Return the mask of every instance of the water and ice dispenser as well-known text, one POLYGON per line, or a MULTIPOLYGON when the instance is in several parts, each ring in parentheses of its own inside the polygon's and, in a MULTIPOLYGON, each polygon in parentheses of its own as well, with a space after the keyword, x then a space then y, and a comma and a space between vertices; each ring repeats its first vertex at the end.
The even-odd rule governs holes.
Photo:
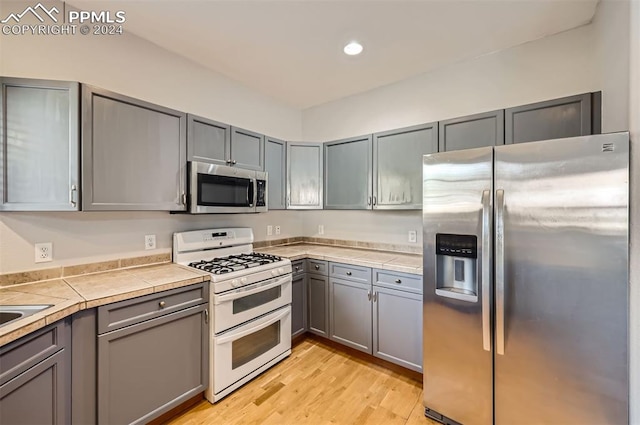
POLYGON ((472 235, 442 234, 438 233, 436 237, 436 295, 471 302, 478 302, 477 249, 477 237, 472 235))

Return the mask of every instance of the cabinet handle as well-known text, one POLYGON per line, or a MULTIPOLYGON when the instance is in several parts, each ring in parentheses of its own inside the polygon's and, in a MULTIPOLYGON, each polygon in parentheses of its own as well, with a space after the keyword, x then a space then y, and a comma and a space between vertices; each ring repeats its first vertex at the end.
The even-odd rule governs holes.
POLYGON ((372 203, 372 198, 370 195, 368 198, 368 205, 371 205, 372 203))
POLYGON ((205 323, 208 324, 209 322, 209 314, 207 309, 206 309, 203 311, 205 319, 205 323))
POLYGON ((295 267, 295 271, 299 271, 301 269, 299 267, 295 267))
POLYGON ((182 191, 181 198, 182 205, 186 205, 187 201, 186 203, 186 194, 187 193, 183 192, 182 191))
POLYGON ((402 283, 401 279, 396 279, 395 282, 397 284, 401 284, 402 283))
POLYGON ((319 265, 315 265, 314 269, 315 267, 315 270, 319 270, 320 266, 319 265))
POLYGON ((371 291, 369 291, 367 292, 368 300, 371 301, 372 297, 371 295, 371 291))
POLYGON ((377 205, 377 196, 373 196, 373 204, 374 206, 377 205))
POLYGON ((164 308, 166 304, 165 301, 160 301, 159 303, 159 307, 162 308, 164 308))
POLYGON ((348 271, 346 273, 347 276, 351 276, 352 274, 352 272, 348 271))
POLYGON ((77 189, 76 185, 72 185, 70 189, 69 197, 69 201, 71 205, 71 206, 76 207, 77 203, 74 199, 76 197, 74 196, 77 190, 77 189))
POLYGON ((236 165, 237 161, 236 160, 232 160, 232 165, 236 165))
POLYGON ((377 291, 373 293, 373 302, 377 302, 377 293, 378 295, 377 291))
POLYGON ((232 162, 232 160, 231 159, 227 159, 226 162, 227 164, 231 164, 232 162))

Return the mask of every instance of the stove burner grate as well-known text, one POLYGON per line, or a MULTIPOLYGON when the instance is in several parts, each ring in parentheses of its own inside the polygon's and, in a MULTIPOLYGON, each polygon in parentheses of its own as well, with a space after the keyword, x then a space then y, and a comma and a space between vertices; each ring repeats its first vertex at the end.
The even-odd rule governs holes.
POLYGON ((281 261, 282 258, 274 255, 259 253, 252 253, 250 254, 244 254, 234 255, 226 257, 216 258, 209 260, 198 261, 190 263, 189 266, 218 275, 237 271, 281 261))

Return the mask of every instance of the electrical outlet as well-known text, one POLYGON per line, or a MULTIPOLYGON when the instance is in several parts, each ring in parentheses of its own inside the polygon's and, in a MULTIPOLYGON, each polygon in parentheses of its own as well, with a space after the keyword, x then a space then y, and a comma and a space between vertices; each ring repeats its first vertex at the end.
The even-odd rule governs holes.
POLYGON ((276 235, 280 235, 281 231, 281 227, 278 225, 276 226, 275 227, 275 233, 276 235))
POLYGON ((408 242, 412 243, 416 243, 417 241, 417 232, 414 230, 410 230, 408 233, 408 242))
POLYGON ((145 249, 148 250, 155 249, 156 247, 156 235, 145 235, 145 249))
POLYGON ((319 235, 323 235, 324 233, 324 225, 318 225, 318 233, 319 235))
POLYGON ((35 243, 35 263, 49 262, 53 260, 52 242, 45 243, 35 243))
POLYGON ((273 227, 272 225, 268 225, 267 228, 266 232, 267 236, 271 236, 273 233, 273 227))

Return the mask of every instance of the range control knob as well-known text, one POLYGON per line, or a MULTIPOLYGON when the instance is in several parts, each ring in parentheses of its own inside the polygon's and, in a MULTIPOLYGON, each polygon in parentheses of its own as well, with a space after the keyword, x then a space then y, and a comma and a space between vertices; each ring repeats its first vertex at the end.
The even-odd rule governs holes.
POLYGON ((273 276, 277 276, 278 273, 277 270, 273 269, 272 271, 271 269, 271 273, 273 276))
POLYGON ((281 267, 280 266, 277 270, 279 274, 283 274, 284 273, 284 269, 281 267))
POLYGON ((233 279, 231 282, 231 284, 233 287, 237 287, 239 282, 238 281, 237 279, 233 279))
POLYGON ((246 277, 242 277, 240 280, 243 285, 247 283, 247 279, 246 277))

